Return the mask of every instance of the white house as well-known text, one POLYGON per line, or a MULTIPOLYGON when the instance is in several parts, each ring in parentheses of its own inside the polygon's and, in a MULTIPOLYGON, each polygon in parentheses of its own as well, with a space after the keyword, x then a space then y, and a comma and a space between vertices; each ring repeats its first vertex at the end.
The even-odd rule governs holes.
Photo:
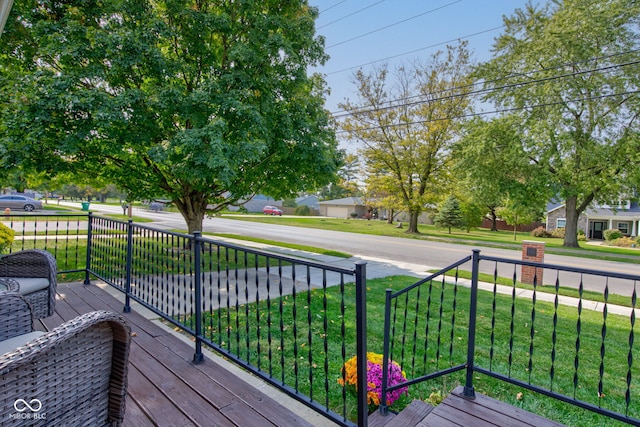
MULTIPOLYGON (((604 238, 604 231, 610 229, 618 229, 626 236, 637 237, 640 229, 640 205, 636 202, 632 202, 624 200, 606 205, 597 205, 586 209, 580 216, 578 222, 578 229, 584 231, 588 239, 600 240, 604 238)), ((547 216, 546 229, 551 232, 557 228, 566 227, 566 211, 565 204, 561 203, 551 203, 547 208, 547 216)))

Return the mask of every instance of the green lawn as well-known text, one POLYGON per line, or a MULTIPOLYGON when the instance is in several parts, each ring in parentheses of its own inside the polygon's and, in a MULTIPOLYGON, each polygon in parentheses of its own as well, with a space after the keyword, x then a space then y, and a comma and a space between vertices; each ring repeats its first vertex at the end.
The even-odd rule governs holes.
POLYGON ((562 239, 552 238, 534 238, 528 233, 521 232, 517 233, 515 242, 511 231, 501 231, 493 232, 487 229, 474 228, 468 233, 463 230, 454 230, 449 234, 447 228, 441 228, 431 225, 419 225, 420 235, 406 234, 406 226, 402 229, 398 229, 395 225, 386 223, 386 221, 374 220, 326 218, 312 217, 278 217, 255 215, 225 215, 231 218, 242 220, 338 231, 396 237, 445 241, 463 244, 478 244, 475 242, 481 242, 487 246, 496 247, 512 247, 516 245, 521 245, 524 240, 532 240, 545 242, 546 253, 557 253, 602 259, 610 259, 606 256, 612 254, 635 255, 636 259, 625 259, 625 262, 640 263, 640 249, 624 248, 591 245, 584 242, 579 242, 581 247, 569 253, 564 251, 562 239))
MULTIPOLYGON (((536 317, 532 325, 532 303, 526 300, 516 300, 512 325, 511 298, 481 291, 479 295, 476 364, 504 374, 509 374, 508 356, 511 342, 511 376, 545 387, 550 386, 551 353, 554 319, 556 315, 556 357, 554 367, 553 389, 592 403, 624 413, 630 323, 627 317, 608 315, 606 339, 602 339, 602 313, 583 311, 580 316, 581 338, 577 390, 573 388, 575 370, 577 309, 560 306, 556 313, 552 304, 538 302, 535 307, 536 317), (601 346, 604 341, 606 347, 604 389, 602 398, 597 397, 601 346), (529 366, 529 348, 533 337, 535 350, 529 366), (493 359, 488 358, 493 348, 493 359)), ((235 354, 289 386, 322 402, 327 399, 332 409, 342 414, 343 388, 337 384, 343 362, 355 353, 355 309, 354 286, 347 284, 342 298, 340 287, 313 290, 266 301, 212 311, 204 315, 205 335, 211 341, 235 354), (330 389, 325 396, 325 386, 330 389)), ((421 296, 412 294, 407 303, 401 298, 397 306, 396 337, 393 358, 400 363, 409 378, 465 362, 467 341, 469 289, 449 285, 441 288, 437 282, 429 292, 424 288, 421 296), (424 319, 429 319, 429 336, 425 335, 424 319), (416 313, 417 301, 422 301, 416 313)), ((611 426, 621 424, 509 384, 476 374, 475 387, 480 392, 567 425, 611 426)), ((415 278, 390 277, 367 281, 367 303, 368 351, 382 352, 385 289, 399 290, 413 283, 415 278)), ((427 400, 434 391, 448 392, 464 381, 464 372, 410 387, 409 395, 399 400, 392 409, 400 410, 414 398, 427 400)), ((355 396, 346 392, 347 416, 354 420, 355 396)), ((631 387, 632 404, 640 400, 640 389, 631 387)), ((640 404, 629 408, 633 417, 640 417, 640 404)), ((634 379, 640 375, 640 368, 636 363, 631 372, 634 379)), ((635 324, 635 333, 640 332, 640 324, 635 324)))

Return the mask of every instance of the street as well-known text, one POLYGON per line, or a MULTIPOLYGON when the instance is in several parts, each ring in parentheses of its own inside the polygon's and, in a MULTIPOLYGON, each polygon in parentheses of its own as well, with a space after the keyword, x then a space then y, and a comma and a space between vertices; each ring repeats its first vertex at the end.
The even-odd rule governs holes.
MULTIPOLYGON (((319 247, 350 253, 356 257, 373 258, 395 262, 423 265, 425 270, 445 267, 471 254, 472 249, 480 249, 483 255, 519 260, 522 256, 520 250, 499 249, 414 239, 410 239, 323 230, 236 220, 226 217, 216 217, 204 220, 203 231, 255 237, 272 240, 319 247)), ((546 263, 589 269, 593 269, 632 275, 640 273, 639 264, 590 259, 563 255, 545 254, 546 263)), ((166 230, 185 229, 185 224, 180 213, 164 212, 153 212, 146 209, 134 208, 134 215, 154 220, 154 226, 166 230)), ((96 213, 101 212, 122 213, 122 207, 91 203, 91 210, 96 213)), ((627 280, 623 288, 618 288, 615 281, 609 281, 610 292, 631 295, 632 290, 627 280)), ((604 287, 602 283, 585 283, 585 289, 602 292, 604 287)), ((492 267, 486 262, 480 271, 493 274, 492 267)), ((544 284, 551 284, 555 279, 546 275, 544 284)))

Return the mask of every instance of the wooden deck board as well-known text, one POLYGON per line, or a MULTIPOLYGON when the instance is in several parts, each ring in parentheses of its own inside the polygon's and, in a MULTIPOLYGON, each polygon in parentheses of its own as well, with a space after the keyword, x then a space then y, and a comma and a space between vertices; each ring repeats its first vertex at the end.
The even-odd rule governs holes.
POLYGON ((508 404, 477 393, 475 399, 468 399, 463 396, 463 387, 459 386, 419 424, 420 427, 434 426, 467 426, 471 425, 481 427, 502 426, 525 427, 559 427, 563 425, 508 404))
MULTIPOLYGON (((205 358, 205 362, 200 364, 192 363, 194 348, 166 328, 161 327, 133 311, 124 315, 130 322, 133 334, 129 366, 127 408, 124 427, 167 426, 246 426, 250 425, 271 426, 312 426, 307 421, 261 391, 248 384, 210 358, 205 358)), ((55 314, 36 325, 40 329, 50 329, 83 313, 96 310, 122 311, 122 303, 96 285, 60 284, 59 288, 55 314)))

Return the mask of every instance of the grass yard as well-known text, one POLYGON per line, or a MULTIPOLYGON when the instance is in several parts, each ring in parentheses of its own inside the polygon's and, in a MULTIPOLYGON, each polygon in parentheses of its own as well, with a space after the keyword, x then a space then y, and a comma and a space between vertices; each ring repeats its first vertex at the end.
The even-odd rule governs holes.
POLYGON ((255 215, 239 215, 226 215, 234 219, 250 221, 347 232, 406 238, 447 241, 463 244, 476 244, 480 242, 492 247, 510 247, 514 245, 521 245, 523 240, 533 240, 545 242, 546 252, 600 259, 615 259, 607 256, 611 254, 634 255, 638 258, 625 259, 625 262, 640 263, 640 248, 637 249, 590 245, 585 242, 579 242, 581 248, 572 250, 578 254, 563 252, 563 240, 555 238, 533 238, 529 233, 521 232, 517 233, 515 242, 511 231, 503 231, 493 232, 487 229, 474 228, 468 233, 463 230, 452 229, 451 235, 446 228, 441 228, 431 225, 419 224, 420 235, 411 235, 406 233, 406 227, 400 230, 395 226, 379 220, 345 219, 318 217, 293 217, 285 216, 279 217, 255 215))
MULTIPOLYGON (((628 318, 609 315, 606 321, 606 334, 603 342, 602 313, 582 311, 579 319, 575 308, 560 307, 556 313, 552 304, 537 302, 533 324, 531 301, 517 300, 512 323, 510 297, 484 292, 480 292, 478 311, 479 321, 476 348, 476 364, 545 387, 591 403, 625 413, 626 374, 632 377, 630 416, 640 417, 640 391, 636 385, 640 374, 637 363, 628 370, 630 322, 628 318), (580 327, 579 370, 575 369, 577 323, 580 327), (601 361, 605 372, 602 392, 599 398, 598 381, 601 361), (556 326, 555 361, 551 365, 554 317, 556 326), (599 354, 604 341, 606 357, 603 361, 599 354), (534 343, 533 357, 529 359, 529 346, 534 343), (510 353, 513 364, 507 364, 510 353), (553 367, 553 382, 549 375, 553 367)), ((341 414, 342 399, 346 397, 346 416, 354 420, 355 396, 337 384, 342 364, 355 353, 355 290, 351 283, 341 292, 340 287, 313 290, 276 299, 226 308, 205 314, 205 335, 210 341, 235 354, 289 386, 321 402, 327 401, 331 408, 341 414)), ((420 296, 412 295, 408 303, 410 313, 417 301, 421 301, 417 316, 409 316, 409 322, 396 324, 405 343, 402 351, 399 341, 394 344, 393 359, 401 363, 409 378, 465 362, 466 355, 469 289, 435 286, 420 296), (427 324, 430 332, 423 337, 427 324)), ((479 392, 568 425, 611 426, 617 423, 587 411, 478 374, 474 385, 479 392)), ((368 280, 367 310, 368 350, 382 353, 384 289, 399 290, 413 283, 416 279, 403 277, 368 280)), ((434 393, 447 393, 464 380, 464 372, 410 387, 408 396, 398 400, 392 409, 399 410, 414 398, 427 400, 434 393)), ((404 319, 402 308, 398 312, 398 319, 404 319)), ((634 333, 640 332, 640 327, 636 324, 634 333)), ((640 358, 636 345, 635 356, 640 358)))

